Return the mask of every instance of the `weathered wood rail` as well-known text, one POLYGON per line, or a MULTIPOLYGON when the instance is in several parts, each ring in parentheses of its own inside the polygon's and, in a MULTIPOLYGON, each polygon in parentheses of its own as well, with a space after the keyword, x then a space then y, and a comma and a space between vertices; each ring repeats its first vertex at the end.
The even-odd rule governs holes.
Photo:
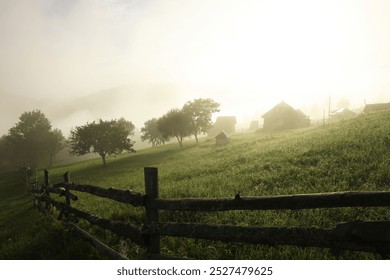
POLYGON ((49 173, 45 170, 45 182, 41 188, 32 188, 38 206, 42 209, 47 209, 53 206, 60 211, 60 218, 64 219, 70 227, 92 242, 99 249, 106 252, 110 258, 117 259, 125 258, 74 224, 77 218, 83 219, 94 225, 111 231, 121 236, 128 238, 138 245, 146 246, 147 254, 144 258, 164 258, 160 254, 160 237, 165 236, 194 238, 226 242, 242 242, 254 244, 277 245, 290 245, 294 246, 327 248, 377 253, 387 258, 390 254, 390 221, 353 221, 341 223, 332 228, 270 227, 248 227, 228 225, 217 225, 178 223, 160 223, 159 218, 159 210, 178 211, 220 211, 243 210, 265 210, 334 208, 345 207, 390 207, 390 192, 346 192, 256 197, 242 197, 237 195, 233 198, 187 198, 181 199, 159 198, 158 173, 157 168, 146 167, 144 171, 145 181, 145 194, 138 193, 128 190, 123 190, 71 183, 68 173, 64 174, 64 182, 54 184, 49 186, 49 173), (95 215, 82 211, 71 206, 71 202, 79 198, 69 191, 82 192, 138 207, 145 207, 145 222, 142 227, 123 222, 100 218, 95 215), (61 202, 50 197, 51 192, 65 197, 65 203, 61 202), (46 204, 42 208, 41 202, 46 204))
POLYGON ((390 205, 390 192, 338 192, 336 193, 306 194, 296 195, 286 195, 263 197, 241 197, 237 195, 234 199, 230 198, 210 199, 155 199, 154 203, 156 208, 163 210, 190 211, 217 211, 240 210, 276 210, 289 209, 293 210, 325 208, 346 207, 377 207, 390 205))

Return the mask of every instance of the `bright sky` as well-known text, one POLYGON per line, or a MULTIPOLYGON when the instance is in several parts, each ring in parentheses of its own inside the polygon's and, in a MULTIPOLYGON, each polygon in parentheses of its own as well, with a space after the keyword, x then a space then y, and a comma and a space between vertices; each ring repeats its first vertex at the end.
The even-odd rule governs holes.
POLYGON ((232 114, 244 119, 263 112, 283 100, 308 114, 313 114, 313 108, 319 108, 320 116, 330 94, 335 107, 340 100, 347 99, 351 107, 364 106, 364 102, 390 102, 390 0, 241 0, 115 0, 111 1, 93 0, 0 0, 0 95, 16 95, 55 99, 89 94, 104 89, 134 83, 164 83, 173 85, 183 101, 191 100, 201 97, 210 97, 221 103, 222 114, 232 114))

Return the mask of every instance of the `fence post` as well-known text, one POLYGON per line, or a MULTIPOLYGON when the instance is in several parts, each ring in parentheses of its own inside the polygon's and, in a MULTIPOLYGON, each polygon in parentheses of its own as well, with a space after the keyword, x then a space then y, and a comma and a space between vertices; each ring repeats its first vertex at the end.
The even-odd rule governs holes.
MULTIPOLYGON (((159 223, 158 209, 155 207, 154 200, 159 197, 158 174, 158 169, 154 167, 145 167, 144 170, 145 187, 146 199, 146 206, 145 204, 146 212, 146 227, 151 228, 159 223)), ((147 248, 147 254, 155 254, 160 255, 160 236, 157 234, 148 234, 146 242, 148 247, 147 248)))
MULTIPOLYGON (((69 186, 65 186, 65 191, 66 205, 70 207, 71 205, 70 199, 69 186)), ((66 183, 70 183, 70 179, 69 172, 66 172, 63 176, 65 184, 66 183)))
POLYGON ((44 172, 44 182, 45 188, 47 185, 48 187, 50 183, 49 180, 49 171, 45 169, 44 172))
MULTIPOLYGON (((44 172, 44 183, 42 188, 43 188, 42 190, 44 194, 45 195, 49 197, 50 197, 50 192, 47 191, 47 188, 50 184, 49 175, 49 171, 46 170, 46 169, 42 172, 44 172)), ((46 201, 45 204, 45 210, 48 210, 50 206, 50 202, 46 201)))
POLYGON ((32 188, 30 187, 29 178, 29 174, 28 169, 29 168, 25 167, 21 169, 22 170, 20 171, 25 173, 21 175, 24 176, 25 186, 27 190, 31 191, 32 188))

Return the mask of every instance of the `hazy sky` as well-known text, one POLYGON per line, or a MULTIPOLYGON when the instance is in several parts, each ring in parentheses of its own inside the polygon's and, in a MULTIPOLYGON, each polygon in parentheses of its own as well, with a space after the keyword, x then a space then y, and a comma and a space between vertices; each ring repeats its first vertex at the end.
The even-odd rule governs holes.
MULTIPOLYGON (((172 85, 180 97, 180 102, 201 97, 210 97, 221 103, 221 114, 232 114, 249 117, 261 113, 283 100, 294 106, 308 110, 315 105, 321 110, 331 94, 334 107, 341 99, 348 99, 350 106, 363 106, 365 102, 390 101, 390 0, 239 0, 124 0, 110 1, 88 0, 0 0, 0 96, 16 95, 55 100, 89 94, 104 89, 135 83, 140 84, 159 83, 172 85)), ((176 107, 175 102, 166 105, 176 107)), ((2 98, 1 103, 8 102, 2 98)))

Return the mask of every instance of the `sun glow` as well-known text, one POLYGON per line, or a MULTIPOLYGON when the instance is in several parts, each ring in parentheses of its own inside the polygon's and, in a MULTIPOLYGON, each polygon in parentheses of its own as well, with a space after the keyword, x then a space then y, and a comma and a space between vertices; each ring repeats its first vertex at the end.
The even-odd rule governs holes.
MULTIPOLYGON (((323 109, 330 96, 334 99, 348 99, 352 108, 364 106, 364 100, 371 102, 389 102, 390 75, 390 0, 332 0, 324 1, 302 0, 216 0, 202 1, 190 0, 116 1, 108 3, 100 1, 42 1, 42 6, 35 3, 16 0, 3 5, 0 29, 2 41, 0 45, 0 93, 27 95, 33 95, 39 98, 68 98, 123 86, 163 84, 173 89, 168 93, 160 91, 145 94, 160 95, 164 109, 181 106, 187 101, 197 98, 212 98, 221 103, 221 114, 247 118, 259 115, 283 100, 296 108, 312 108, 318 116, 323 117, 323 109), (174 102, 169 96, 175 96, 174 102)), ((138 110, 118 110, 134 100, 137 90, 125 92, 126 100, 115 106, 113 112, 107 110, 107 115, 135 115, 140 119, 149 116, 139 116, 138 110)))
POLYGON ((375 11, 367 11, 364 2, 338 1, 319 1, 299 0, 297 1, 245 1, 236 6, 234 2, 213 1, 214 5, 183 5, 176 17, 172 17, 172 9, 168 20, 162 15, 157 19, 144 22, 142 35, 143 40, 153 41, 145 38, 145 34, 151 34, 158 37, 156 45, 151 45, 147 51, 158 63, 152 67, 144 65, 146 73, 159 72, 154 75, 165 80, 169 80, 178 85, 186 92, 196 92, 223 98, 226 108, 234 108, 237 114, 245 115, 259 109, 259 103, 270 104, 284 100, 299 104, 294 100, 317 102, 321 102, 331 94, 340 94, 348 97, 360 93, 376 81, 372 69, 378 61, 375 44, 371 33, 372 27, 368 21, 375 11), (159 35, 159 30, 165 35, 159 35))

